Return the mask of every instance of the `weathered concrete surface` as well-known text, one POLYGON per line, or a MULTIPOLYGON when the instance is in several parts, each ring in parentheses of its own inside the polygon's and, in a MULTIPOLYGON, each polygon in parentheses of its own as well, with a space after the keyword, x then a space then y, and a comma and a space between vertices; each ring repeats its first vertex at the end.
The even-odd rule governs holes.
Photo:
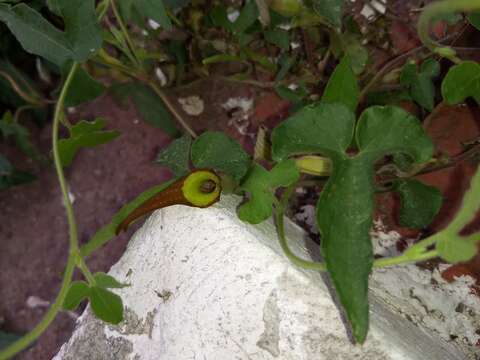
MULTIPOLYGON (((320 274, 299 269, 290 264, 279 247, 273 225, 269 222, 256 226, 245 225, 234 214, 238 198, 224 197, 220 203, 207 209, 200 209, 177 206, 157 211, 133 237, 126 252, 109 273, 121 281, 128 282, 131 286, 117 291, 123 298, 126 309, 126 319, 118 326, 106 326, 86 311, 79 321, 77 328, 70 341, 62 347, 55 360, 86 359, 130 359, 173 360, 196 359, 219 360, 244 359, 333 360, 337 359, 394 360, 458 360, 466 358, 464 354, 433 333, 428 333, 405 319, 383 303, 381 299, 372 296, 371 330, 364 346, 352 346, 336 306, 332 300, 320 274)), ((308 259, 310 253, 304 245, 302 230, 290 224, 287 229, 293 250, 308 259)))

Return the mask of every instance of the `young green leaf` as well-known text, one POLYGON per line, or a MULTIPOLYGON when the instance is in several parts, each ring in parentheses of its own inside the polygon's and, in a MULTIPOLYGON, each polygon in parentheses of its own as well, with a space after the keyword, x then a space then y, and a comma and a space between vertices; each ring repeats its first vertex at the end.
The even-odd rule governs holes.
POLYGON ((470 97, 474 98, 480 105, 480 66, 478 63, 471 61, 465 61, 451 68, 443 80, 442 85, 442 94, 445 101, 449 104, 457 104, 463 102, 466 98, 470 97))
POLYGON ((233 24, 232 27, 233 32, 238 34, 243 33, 252 25, 253 25, 258 18, 259 14, 257 6, 255 1, 248 1, 242 9, 239 16, 233 24))
POLYGON ((235 180, 240 181, 246 173, 250 165, 251 161, 249 156, 238 143, 233 140, 226 135, 220 132, 205 132, 196 139, 193 144, 191 150, 191 156, 193 164, 196 168, 212 168, 220 171, 232 176, 235 180))
POLYGON ((166 8, 165 8, 163 0, 138 0, 133 3, 139 12, 141 14, 145 17, 150 18, 154 20, 160 24, 164 29, 169 30, 173 27, 170 19, 167 14, 166 8))
POLYGON ((178 132, 175 122, 161 99, 148 87, 140 83, 131 82, 115 85, 111 90, 112 94, 119 100, 124 100, 128 97, 130 97, 136 106, 143 120, 152 125, 161 129, 171 136, 176 136, 178 132))
POLYGON ((65 99, 65 107, 73 107, 78 105, 92 100, 100 96, 105 90, 105 88, 102 83, 99 82, 92 78, 83 68, 79 68, 76 72, 73 78, 68 92, 65 99))
POLYGON ((101 30, 96 19, 94 0, 51 0, 52 7, 61 14, 65 23, 65 32, 60 31, 47 21, 40 13, 23 3, 11 7, 5 4, 0 4, 0 20, 6 24, 27 52, 38 55, 60 66, 70 60, 82 62, 86 60, 100 48, 102 43, 101 30))
POLYGON ((342 14, 342 9, 344 0, 312 0, 312 5, 314 10, 318 15, 327 20, 327 22, 338 28, 342 27, 341 26, 342 14))
POLYGON ((179 177, 187 174, 190 170, 189 164, 190 156, 190 149, 192 141, 191 137, 187 134, 185 134, 179 138, 174 140, 167 148, 161 150, 158 155, 156 161, 158 164, 168 167, 172 171, 175 176, 179 177))
POLYGON ((288 50, 290 46, 290 36, 288 32, 288 31, 280 29, 275 29, 271 30, 266 30, 264 33, 265 40, 275 45, 284 50, 288 50))
POLYGON ((415 63, 408 63, 403 67, 400 79, 400 82, 409 89, 412 99, 426 109, 432 111, 434 107, 434 102, 435 88, 432 80, 440 74, 440 65, 435 59, 428 59, 422 64, 419 72, 417 72, 417 67, 415 63))
POLYGON ((71 127, 69 138, 59 140, 58 146, 60 154, 60 159, 63 166, 69 166, 72 162, 76 154, 81 148, 90 147, 94 147, 112 141, 121 134, 117 131, 106 131, 102 129, 107 125, 104 119, 99 118, 92 122, 81 121, 71 127))
POLYGON ((94 274, 94 278, 98 287, 105 288, 122 288, 127 287, 130 285, 118 282, 115 278, 103 272, 99 272, 94 274))
POLYGON ((76 309, 82 301, 88 298, 90 294, 90 287, 86 282, 82 281, 75 281, 71 283, 66 295, 62 306, 65 310, 69 310, 71 311, 76 309))
POLYGON ((435 187, 426 185, 417 180, 396 180, 393 188, 400 196, 401 204, 399 222, 401 226, 412 228, 423 228, 430 224, 440 209, 443 198, 441 192, 435 187))
POLYGON ((260 223, 269 218, 272 214, 272 207, 276 199, 274 195, 275 189, 282 186, 286 187, 298 181, 300 174, 293 160, 287 160, 277 164, 270 172, 258 164, 253 165, 247 175, 246 179, 241 185, 241 189, 249 194, 248 201, 238 207, 238 215, 241 220, 254 224, 260 223))
POLYGON ((333 164, 333 171, 319 198, 316 216, 321 235, 321 250, 337 293, 352 327, 354 338, 361 343, 366 339, 369 321, 368 298, 368 279, 373 263, 373 251, 369 233, 372 225, 372 215, 374 203, 374 163, 386 154, 406 153, 416 162, 426 161, 432 156, 433 148, 431 141, 423 131, 418 120, 400 108, 388 107, 373 107, 366 110, 361 116, 356 129, 356 137, 359 153, 351 157, 346 151, 353 137, 355 123, 353 114, 345 105, 337 103, 331 104, 321 103, 306 107, 274 129, 272 136, 273 159, 283 159, 292 155, 304 153, 318 153, 330 157, 333 164))
POLYGON ((327 103, 333 103, 337 102, 345 104, 353 113, 356 109, 359 97, 359 89, 356 77, 351 67, 349 57, 344 57, 335 69, 328 82, 322 97, 322 102, 327 103))
POLYGON ((94 286, 90 288, 90 304, 93 311, 96 317, 108 323, 115 324, 115 325, 119 323, 123 320, 123 303, 121 298, 117 295, 110 291, 98 286, 94 286))
POLYGON ((449 234, 445 233, 436 244, 436 249, 440 257, 446 261, 453 264, 460 262, 466 262, 472 259, 477 253, 477 245, 480 240, 480 234, 478 234, 477 238, 466 239, 462 237, 449 234))

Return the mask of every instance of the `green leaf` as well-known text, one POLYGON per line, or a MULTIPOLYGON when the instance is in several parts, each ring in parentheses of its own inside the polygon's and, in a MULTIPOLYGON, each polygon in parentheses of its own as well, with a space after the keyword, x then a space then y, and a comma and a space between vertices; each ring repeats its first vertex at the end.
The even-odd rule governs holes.
POLYGON ((348 57, 344 57, 335 69, 328 82, 322 97, 322 102, 327 103, 333 103, 337 102, 345 104, 353 113, 357 107, 359 96, 359 89, 357 80, 355 74, 354 74, 350 64, 350 60, 348 57))
POLYGON ((82 62, 86 60, 101 47, 102 43, 101 31, 96 19, 94 0, 52 0, 51 3, 64 19, 65 25, 65 32, 60 31, 42 17, 40 13, 22 3, 12 7, 4 4, 0 4, 0 20, 6 24, 25 50, 30 53, 38 55, 60 66, 70 60, 82 62))
POLYGON ((94 278, 96 282, 96 285, 101 288, 122 288, 127 287, 130 285, 118 282, 115 278, 103 272, 99 272, 94 274, 94 278))
POLYGON ((94 147, 112 141, 121 134, 117 131, 109 131, 101 130, 106 126, 106 120, 99 118, 92 122, 81 121, 71 127, 69 138, 59 140, 58 146, 60 154, 60 159, 63 166, 69 166, 72 162, 76 154, 81 148, 90 147, 94 147))
POLYGON ((305 88, 300 87, 296 88, 298 89, 292 90, 284 85, 280 85, 275 88, 276 93, 281 97, 295 104, 297 104, 302 103, 305 98, 308 94, 305 89, 305 88))
POLYGON ((480 66, 478 63, 471 61, 466 61, 452 67, 444 78, 442 84, 442 96, 447 103, 452 105, 463 102, 467 97, 473 97, 480 105, 480 66))
POLYGON ((96 317, 108 323, 115 324, 120 323, 123 319, 123 306, 122 299, 117 295, 110 291, 100 287, 94 286, 90 288, 90 301, 91 307, 96 317))
POLYGON ((0 350, 1 350, 7 347, 15 342, 16 341, 18 340, 23 336, 15 334, 11 333, 7 333, 2 331, 0 331, 0 350))
POLYGON ((4 155, 0 154, 0 176, 10 175, 11 173, 14 169, 10 162, 4 155))
POLYGON ((82 281, 73 281, 70 285, 64 300, 63 305, 63 309, 72 311, 76 309, 83 300, 89 297, 90 293, 90 287, 86 282, 82 281))
POLYGON ((432 80, 440 74, 440 65, 435 59, 427 59, 422 65, 419 72, 417 72, 417 67, 415 63, 408 63, 403 67, 400 79, 401 84, 409 88, 410 94, 413 100, 429 111, 432 111, 434 107, 434 103, 435 87, 432 80))
POLYGON ((275 82, 278 82, 284 79, 285 77, 296 62, 297 61, 296 57, 292 57, 286 54, 282 54, 279 59, 278 61, 278 65, 280 65, 280 69, 277 74, 275 78, 275 82))
POLYGON ((436 244, 436 249, 440 257, 446 261, 450 263, 466 262, 470 260, 476 255, 477 251, 477 244, 480 240, 480 235, 479 233, 478 238, 473 241, 465 239, 461 237, 455 236, 450 236, 446 234, 440 238, 440 239, 436 244))
POLYGON ((238 210, 238 215, 241 220, 254 224, 257 224, 269 218, 272 214, 272 208, 273 204, 276 200, 274 193, 275 189, 281 186, 286 187, 298 181, 300 174, 293 160, 286 160, 276 165, 270 172, 266 170, 258 164, 254 164, 247 175, 246 179, 241 185, 240 189, 248 193, 249 195, 248 201, 240 206, 238 210))
POLYGON ((140 83, 131 82, 129 83, 115 85, 111 90, 114 96, 118 99, 123 100, 128 97, 131 98, 138 110, 143 120, 152 125, 161 129, 170 136, 175 136, 178 134, 178 130, 174 121, 170 113, 156 93, 148 87, 140 83))
POLYGON ((477 254, 477 246, 480 241, 480 231, 466 237, 458 235, 467 225, 473 221, 480 208, 480 167, 478 167, 476 172, 471 179, 470 187, 464 195, 460 209, 451 223, 439 234, 440 239, 435 246, 440 256, 447 261, 452 263, 469 261, 477 254))
POLYGON ((172 29, 172 24, 170 19, 167 14, 163 1, 164 0, 138 0, 133 3, 136 8, 141 15, 147 18, 151 18, 161 25, 164 29, 168 30, 172 29))
POLYGON ((251 161, 249 156, 238 143, 233 140, 223 133, 219 132, 205 132, 196 139, 193 144, 191 150, 191 156, 193 164, 196 168, 212 168, 220 171, 232 176, 235 180, 240 181, 246 173, 250 165, 251 161))
POLYGON ((426 185, 417 180, 396 180, 393 188, 400 196, 401 204, 399 222, 401 226, 412 228, 424 228, 430 224, 442 205, 443 197, 440 191, 435 187, 426 185))
POLYGON ((333 164, 331 175, 320 196, 317 206, 316 218, 321 235, 321 248, 323 257, 341 303, 352 327, 354 338, 361 343, 366 339, 369 321, 368 296, 368 279, 373 263, 373 251, 369 233, 372 225, 372 215, 374 208, 374 166, 376 161, 387 154, 406 153, 418 162, 429 160, 433 152, 433 145, 415 118, 399 108, 389 107, 373 107, 364 111, 357 125, 355 133, 359 150, 353 157, 346 152, 352 140, 354 124, 354 115, 345 105, 337 103, 331 104, 320 103, 306 107, 274 129, 272 136, 272 144, 274 159, 281 159, 301 153, 319 153, 330 157, 333 164))
POLYGON ((259 14, 257 6, 254 0, 249 0, 245 5, 240 12, 240 15, 232 25, 232 31, 238 34, 244 33, 249 27, 253 25, 258 18, 259 14))
POLYGON ((344 104, 331 104, 317 103, 305 107, 274 129, 272 133, 272 156, 276 161, 280 161, 293 154, 300 154, 323 153, 328 156, 333 157, 343 154, 350 144, 353 136, 355 120, 354 115, 344 104))
POLYGON ((289 32, 281 29, 275 29, 273 30, 266 30, 264 33, 265 40, 275 45, 284 50, 288 50, 290 46, 290 37, 289 32))
POLYGON ((184 134, 183 136, 175 140, 166 148, 161 150, 158 155, 156 161, 158 163, 169 168, 175 176, 179 177, 185 175, 190 172, 189 162, 190 158, 190 149, 192 141, 191 137, 188 134, 184 134))
POLYGON ((365 110, 359 118, 356 133, 356 141, 363 154, 371 156, 376 160, 387 154, 403 153, 411 157, 415 162, 420 163, 428 161, 432 156, 434 148, 432 141, 425 133, 418 119, 404 110, 394 106, 374 106, 365 110))
POLYGON ((476 11, 474 12, 470 12, 472 13, 468 14, 467 18, 471 25, 475 27, 478 30, 480 30, 480 11, 476 11))
POLYGON ((338 28, 341 27, 342 14, 343 0, 312 0, 312 5, 315 12, 320 16, 327 20, 329 23, 338 28))
POLYGON ((224 6, 220 5, 213 7, 210 11, 208 15, 210 20, 214 26, 221 27, 228 31, 233 32, 233 26, 232 22, 229 21, 228 16, 227 10, 224 6))
POLYGON ((317 206, 316 217, 321 236, 321 251, 326 263, 327 269, 331 277, 337 293, 352 327, 353 335, 357 342, 363 343, 366 337, 369 322, 368 281, 373 262, 373 252, 369 232, 372 225, 372 213, 374 204, 373 165, 372 161, 365 157, 358 155, 354 158, 350 158, 334 161, 332 173, 320 196, 317 206))
POLYGON ((94 79, 82 68, 78 68, 72 80, 69 91, 67 93, 65 100, 65 107, 73 107, 78 105, 92 100, 100 96, 106 90, 102 83, 99 82, 94 79))
POLYGON ((32 174, 28 172, 15 169, 13 169, 9 174, 0 175, 0 190, 4 190, 14 186, 25 184, 36 180, 36 177, 32 174))

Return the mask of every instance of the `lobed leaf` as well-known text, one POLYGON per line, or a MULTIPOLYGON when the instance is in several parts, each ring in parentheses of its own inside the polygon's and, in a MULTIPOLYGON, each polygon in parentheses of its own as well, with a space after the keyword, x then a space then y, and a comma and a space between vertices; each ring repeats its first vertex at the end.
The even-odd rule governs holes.
POLYGON ((6 24, 25 50, 30 53, 41 56, 57 65, 61 66, 69 60, 81 62, 86 60, 100 48, 102 44, 101 30, 96 19, 94 0, 51 0, 49 5, 63 17, 65 24, 65 31, 63 32, 56 28, 44 18, 40 13, 23 3, 13 6, 0 3, 0 20, 6 24))
POLYGON ((342 13, 342 9, 344 1, 342 0, 312 0, 312 5, 315 12, 320 16, 325 19, 331 24, 339 29, 341 27, 342 13))
POLYGON ((172 24, 170 19, 167 14, 166 8, 165 8, 163 0, 138 0, 133 3, 140 14, 147 18, 151 18, 161 25, 164 29, 168 30, 172 29, 172 24))
POLYGON ((117 131, 109 131, 101 130, 106 126, 106 120, 99 118, 92 122, 81 121, 71 127, 69 138, 59 140, 58 147, 60 154, 60 160, 63 166, 69 166, 72 162, 76 154, 81 148, 90 147, 94 147, 112 141, 121 134, 117 131))
POLYGON ((254 164, 249 171, 245 180, 239 188, 249 194, 248 201, 240 206, 238 210, 238 215, 241 220, 254 224, 260 223, 269 218, 272 214, 272 207, 276 199, 274 193, 275 189, 282 186, 286 187, 298 181, 300 174, 293 160, 287 160, 277 164, 270 172, 258 164, 254 164))

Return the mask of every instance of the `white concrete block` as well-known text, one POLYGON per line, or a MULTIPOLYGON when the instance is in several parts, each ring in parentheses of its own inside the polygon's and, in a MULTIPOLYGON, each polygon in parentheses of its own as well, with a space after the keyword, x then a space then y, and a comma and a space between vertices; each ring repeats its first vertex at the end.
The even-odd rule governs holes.
MULTIPOLYGON (((220 203, 206 209, 174 206, 155 212, 131 240, 127 250, 119 262, 109 272, 120 281, 131 283, 130 287, 114 291, 122 296, 126 310, 125 320, 118 326, 106 325, 93 317, 88 309, 83 314, 72 337, 56 356, 55 360, 88 359, 184 360, 191 359, 223 360, 244 359, 326 360, 345 359, 384 360, 456 360, 467 359, 464 353, 438 335, 412 323, 405 319, 390 302, 387 306, 381 297, 372 295, 371 329, 366 343, 362 346, 351 344, 338 311, 320 274, 296 268, 283 256, 271 221, 254 227, 241 222, 235 213, 239 198, 225 196, 220 203)), ((304 235, 301 229, 289 223, 287 229, 292 248, 300 255, 309 258, 311 245, 305 246, 304 235)))

